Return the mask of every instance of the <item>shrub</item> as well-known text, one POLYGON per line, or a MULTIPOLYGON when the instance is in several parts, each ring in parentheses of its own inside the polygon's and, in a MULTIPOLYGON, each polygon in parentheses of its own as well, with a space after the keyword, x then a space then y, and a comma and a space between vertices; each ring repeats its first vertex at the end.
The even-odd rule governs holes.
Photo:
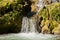
POLYGON ((24 0, 2 0, 2 1, 0 1, 0 33, 19 32, 21 30, 21 23, 22 23, 23 14, 28 13, 30 11, 30 4, 29 4, 30 2, 29 1, 24 1, 24 0), (27 2, 28 6, 25 5, 25 2, 27 2), (26 10, 28 10, 28 12, 26 10), (27 9, 27 8, 29 8, 27 9), (25 6, 24 5, 25 5, 25 6))

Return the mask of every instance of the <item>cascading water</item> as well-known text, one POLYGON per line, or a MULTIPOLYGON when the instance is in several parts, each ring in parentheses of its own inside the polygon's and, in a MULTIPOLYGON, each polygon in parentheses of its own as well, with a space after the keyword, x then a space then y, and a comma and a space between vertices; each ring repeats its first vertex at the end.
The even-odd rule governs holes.
MULTIPOLYGON (((23 16, 22 24, 22 28, 20 33, 14 34, 3 35, 1 36, 0 34, 0 40, 55 40, 59 39, 60 40, 58 36, 57 39, 55 35, 45 34, 40 34, 42 33, 38 34, 37 33, 37 29, 36 31, 37 23, 36 24, 37 20, 32 18, 24 17, 23 16)), ((39 13, 40 9, 40 8, 44 6, 44 4, 42 0, 38 0, 37 6, 36 4, 38 10, 37 10, 39 13)), ((55 1, 56 1, 57 0, 55 0, 55 1)))
MULTIPOLYGON (((22 24, 21 32, 24 33, 35 32, 35 34, 37 30, 36 29, 37 25, 36 22, 36 18, 35 20, 31 19, 33 18, 23 17, 22 24)), ((38 13, 40 10, 40 8, 44 7, 45 3, 44 5, 43 0, 38 0, 37 5, 36 3, 37 11, 38 13)), ((52 0, 52 2, 56 1, 57 0, 52 0)), ((30 12, 30 14, 31 14, 31 13, 30 12)))
POLYGON ((29 21, 27 17, 24 17, 22 21, 22 27, 21 32, 28 32, 29 28, 28 25, 29 27, 29 22, 28 24, 29 21))
POLYGON ((35 22, 32 18, 24 17, 23 18, 22 23, 22 27, 21 32, 26 32, 24 33, 32 32, 36 32, 36 20, 35 22))
MULTIPOLYGON (((36 29, 37 25, 36 22, 36 18, 35 20, 31 19, 33 18, 23 17, 22 23, 22 27, 21 32, 26 33, 31 32, 35 32, 35 34, 37 30, 36 29)), ((44 4, 42 0, 38 0, 38 3, 36 4, 37 6, 38 11, 39 9, 40 8, 44 6, 44 4)))
MULTIPOLYGON (((22 25, 20 36, 21 35, 31 39, 32 37, 32 40, 39 40, 42 38, 42 40, 46 40, 44 39, 43 38, 49 38, 56 37, 56 36, 48 34, 44 34, 46 35, 39 33, 41 34, 38 33, 36 28, 37 26, 37 20, 32 18, 24 17, 23 16, 22 25), (37 37, 36 38, 36 36, 37 36, 37 37), (37 38, 38 36, 38 39, 37 38)), ((40 10, 40 8, 44 7, 45 4, 44 4, 42 0, 38 0, 38 3, 36 4, 37 8, 37 12, 41 11, 40 10)), ((51 40, 52 40, 52 39, 51 38, 51 40)))

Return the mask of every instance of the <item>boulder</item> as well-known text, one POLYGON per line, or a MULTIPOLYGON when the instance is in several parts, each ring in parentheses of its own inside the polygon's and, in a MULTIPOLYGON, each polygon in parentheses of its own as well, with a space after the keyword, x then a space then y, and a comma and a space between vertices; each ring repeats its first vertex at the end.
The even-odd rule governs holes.
POLYGON ((59 23, 57 28, 56 26, 52 31, 52 33, 54 33, 56 35, 60 35, 60 25, 59 23))
POLYGON ((42 33, 45 34, 43 33, 49 34, 50 33, 50 29, 48 28, 49 26, 49 20, 46 20, 45 24, 42 28, 42 33))

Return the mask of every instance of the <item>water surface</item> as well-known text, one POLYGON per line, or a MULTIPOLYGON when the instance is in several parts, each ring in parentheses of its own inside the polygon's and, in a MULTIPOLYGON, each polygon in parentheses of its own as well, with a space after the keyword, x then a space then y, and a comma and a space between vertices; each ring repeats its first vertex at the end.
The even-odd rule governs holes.
POLYGON ((60 37, 56 35, 44 34, 39 33, 41 34, 35 33, 19 33, 15 34, 8 34, 0 35, 0 40, 60 40, 59 37, 60 39, 60 37))

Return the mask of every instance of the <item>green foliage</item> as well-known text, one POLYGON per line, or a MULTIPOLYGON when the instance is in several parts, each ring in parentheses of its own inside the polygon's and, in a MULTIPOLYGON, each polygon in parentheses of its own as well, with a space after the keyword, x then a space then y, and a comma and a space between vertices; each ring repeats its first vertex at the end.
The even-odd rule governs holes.
POLYGON ((39 12, 41 14, 39 14, 41 18, 42 16, 43 20, 49 19, 48 18, 48 10, 45 8, 43 9, 39 12))
POLYGON ((55 3, 55 4, 54 6, 54 2, 53 4, 47 6, 47 8, 49 11, 49 12, 51 19, 58 21, 60 21, 60 3, 55 3))
POLYGON ((28 0, 27 1, 24 1, 24 0, 2 0, 2 1, 0 1, 0 33, 7 33, 7 32, 17 32, 20 31, 20 28, 21 28, 21 23, 22 23, 23 14, 29 13, 27 12, 29 10, 30 11, 30 6, 32 6, 29 4, 28 0), (25 5, 25 2, 27 3, 27 6, 25 5), (27 9, 27 8, 29 8, 27 9), (25 5, 25 6, 24 5, 25 5), (27 11, 26 10, 27 10, 27 11))

